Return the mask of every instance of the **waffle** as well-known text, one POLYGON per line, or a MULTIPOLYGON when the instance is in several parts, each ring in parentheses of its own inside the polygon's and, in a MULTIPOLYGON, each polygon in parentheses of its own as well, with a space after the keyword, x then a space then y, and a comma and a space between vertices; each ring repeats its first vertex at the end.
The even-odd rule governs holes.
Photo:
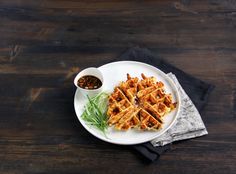
POLYGON ((173 103, 171 94, 166 94, 164 89, 164 85, 162 82, 158 82, 154 77, 147 77, 143 74, 141 74, 142 78, 141 80, 136 77, 132 77, 127 73, 127 81, 122 81, 119 85, 115 87, 113 93, 110 94, 109 98, 108 111, 107 109, 108 123, 109 125, 114 127, 119 130, 128 130, 132 128, 137 128, 141 130, 157 130, 161 128, 163 123, 163 117, 174 109, 176 108, 176 103, 173 103))

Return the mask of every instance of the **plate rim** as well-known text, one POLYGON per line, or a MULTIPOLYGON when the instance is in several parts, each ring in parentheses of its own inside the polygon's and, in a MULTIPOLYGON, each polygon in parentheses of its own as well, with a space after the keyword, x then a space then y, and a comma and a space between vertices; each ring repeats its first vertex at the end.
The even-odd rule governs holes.
POLYGON ((85 123, 82 121, 81 115, 80 117, 77 113, 75 104, 77 92, 78 94, 79 92, 77 88, 74 95, 74 107, 75 113, 80 123, 90 134, 103 141, 114 144, 121 145, 134 145, 144 143, 150 141, 151 141, 156 138, 157 138, 162 135, 172 127, 176 121, 178 116, 179 116, 181 103, 180 96, 179 92, 177 87, 171 78, 165 73, 161 70, 154 66, 143 62, 135 61, 123 60, 125 61, 115 61, 104 64, 96 68, 98 68, 99 69, 105 66, 109 66, 110 64, 123 63, 133 63, 142 65, 147 66, 158 71, 161 75, 165 77, 165 79, 172 85, 170 86, 174 86, 174 90, 176 94, 177 107, 177 111, 175 115, 176 115, 171 123, 164 131, 157 135, 144 139, 143 141, 137 142, 131 143, 133 142, 117 142, 111 141, 111 139, 101 136, 103 137, 97 136, 98 135, 92 133, 92 131, 90 131, 89 126, 84 126, 85 123))

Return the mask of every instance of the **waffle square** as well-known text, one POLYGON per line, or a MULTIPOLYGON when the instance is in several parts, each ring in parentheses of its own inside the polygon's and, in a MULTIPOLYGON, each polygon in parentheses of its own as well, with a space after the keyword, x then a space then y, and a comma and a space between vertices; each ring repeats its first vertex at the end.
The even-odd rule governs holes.
POLYGON ((111 93, 109 97, 109 101, 107 113, 108 119, 108 125, 113 126, 118 130, 128 130, 132 128, 136 128, 142 130, 158 130, 162 127, 163 121, 163 117, 174 109, 176 108, 176 103, 173 103, 171 94, 166 94, 163 83, 157 81, 155 77, 147 77, 142 73, 142 79, 141 80, 137 77, 132 77, 127 73, 127 81, 122 81, 119 85, 115 87, 113 93, 111 93))

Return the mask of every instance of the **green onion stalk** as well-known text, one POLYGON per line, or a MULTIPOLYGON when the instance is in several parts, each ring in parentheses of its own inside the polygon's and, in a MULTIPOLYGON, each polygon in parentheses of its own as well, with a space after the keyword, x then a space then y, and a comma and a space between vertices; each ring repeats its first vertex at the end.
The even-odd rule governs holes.
POLYGON ((102 92, 100 93, 94 97, 90 98, 91 97, 87 96, 88 100, 88 102, 85 106, 85 109, 81 116, 84 121, 89 125, 96 127, 99 130, 106 136, 106 131, 108 127, 107 121, 107 117, 108 118, 106 114, 108 102, 108 94, 104 92, 102 92))

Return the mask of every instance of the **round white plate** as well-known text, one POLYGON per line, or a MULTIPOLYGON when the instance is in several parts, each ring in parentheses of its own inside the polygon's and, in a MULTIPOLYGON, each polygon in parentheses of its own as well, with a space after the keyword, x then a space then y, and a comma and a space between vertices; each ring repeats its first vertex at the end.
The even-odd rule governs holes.
POLYGON ((176 87, 170 78, 164 73, 160 70, 150 65, 144 63, 132 61, 117 61, 119 62, 108 63, 98 68, 102 73, 104 77, 104 91, 110 93, 113 91, 114 87, 118 85, 122 81, 126 81, 128 72, 132 77, 139 77, 141 80, 141 73, 144 73, 147 77, 152 76, 156 77, 157 81, 161 81, 164 83, 166 92, 171 93, 175 102, 177 102, 177 106, 175 110, 168 114, 164 116, 164 123, 161 130, 155 131, 142 131, 133 129, 126 131, 118 131, 111 127, 109 127, 106 133, 106 138, 102 132, 91 126, 86 124, 86 123, 81 117, 82 112, 83 114, 85 104, 87 103, 87 98, 85 97, 77 90, 76 91, 74 99, 74 105, 76 114, 80 122, 86 130, 96 137, 100 139, 111 143, 125 145, 139 144, 140 143, 146 142, 158 137, 168 130, 173 124, 177 117, 179 110, 180 104, 180 100, 178 92, 176 87))

